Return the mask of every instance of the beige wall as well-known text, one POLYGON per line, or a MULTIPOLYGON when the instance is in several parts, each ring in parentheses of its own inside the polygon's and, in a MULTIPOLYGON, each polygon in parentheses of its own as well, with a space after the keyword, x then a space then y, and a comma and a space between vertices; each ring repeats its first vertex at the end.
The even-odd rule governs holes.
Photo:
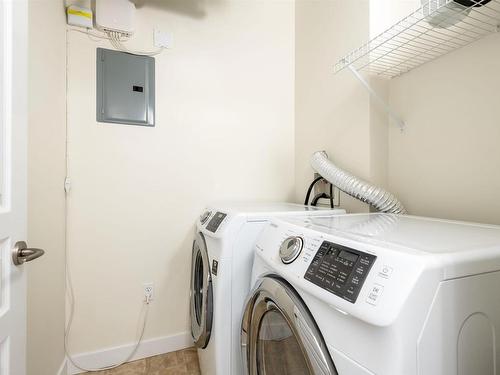
POLYGON ((52 375, 56 374, 64 358, 63 336, 64 328, 64 201, 63 183, 65 174, 65 59, 66 43, 64 7, 61 2, 49 0, 29 0, 29 113, 28 194, 28 241, 31 246, 40 247, 46 249, 46 255, 29 265, 28 270, 28 318, 27 363, 28 375, 52 375))
POLYGON ((408 124, 404 134, 391 127, 389 141, 389 186, 406 204, 410 212, 415 214, 500 224, 500 200, 497 195, 500 190, 500 148, 498 144, 500 138, 498 89, 500 85, 500 35, 495 34, 391 81, 390 94, 391 105, 397 110, 408 124))
POLYGON ((106 42, 95 43, 82 34, 71 32, 69 36, 69 166, 73 189, 69 198, 69 246, 77 300, 77 311, 71 345, 74 354, 133 342, 143 297, 142 282, 155 282, 155 296, 151 309, 145 338, 161 337, 188 331, 188 302, 191 247, 194 223, 206 202, 225 199, 284 200, 293 198, 294 167, 294 6, 292 1, 159 1, 147 3, 137 11, 137 32, 130 44, 137 49, 151 48, 152 27, 174 32, 175 46, 156 58, 156 128, 95 123, 95 51, 97 46, 110 48, 106 42))
MULTIPOLYGON (((333 66, 339 57, 368 39, 370 31, 369 26, 369 1, 298 0, 296 4, 296 51, 295 93, 296 101, 295 112, 296 120, 295 138, 296 152, 295 156, 296 172, 296 201, 303 201, 307 187, 313 178, 313 171, 309 163, 310 155, 316 150, 326 150, 332 160, 339 166, 363 178, 385 185, 387 160, 386 158, 387 128, 384 115, 372 103, 366 91, 348 70, 333 74, 333 66)), ((350 212, 367 211, 368 206, 342 194, 341 205, 350 212)))

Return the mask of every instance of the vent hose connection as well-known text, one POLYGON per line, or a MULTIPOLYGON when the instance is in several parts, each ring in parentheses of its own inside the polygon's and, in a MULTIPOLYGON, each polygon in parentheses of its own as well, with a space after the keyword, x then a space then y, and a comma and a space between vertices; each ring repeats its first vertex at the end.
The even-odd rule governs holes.
POLYGON ((351 196, 371 205, 381 212, 397 214, 406 214, 407 212, 402 203, 392 194, 381 188, 364 181, 353 175, 335 166, 328 158, 326 152, 322 151, 318 151, 313 154, 311 158, 311 165, 315 171, 321 175, 325 179, 345 193, 351 196))

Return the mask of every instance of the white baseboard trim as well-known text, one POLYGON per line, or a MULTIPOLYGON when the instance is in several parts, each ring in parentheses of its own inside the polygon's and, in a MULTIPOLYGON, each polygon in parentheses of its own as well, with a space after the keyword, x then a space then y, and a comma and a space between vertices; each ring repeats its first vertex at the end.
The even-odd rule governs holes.
POLYGON ((68 373, 67 365, 67 361, 65 357, 57 373, 57 375, 67 375, 68 373))
MULTIPOLYGON (((193 346, 193 341, 189 332, 185 332, 174 335, 146 340, 142 342, 131 361, 184 349, 193 346)), ((130 352, 134 348, 134 343, 105 349, 97 351, 78 354, 73 356, 76 363, 85 368, 98 368, 110 365, 122 361, 130 352)), ((68 374, 72 375, 84 372, 78 369, 68 360, 68 374)))

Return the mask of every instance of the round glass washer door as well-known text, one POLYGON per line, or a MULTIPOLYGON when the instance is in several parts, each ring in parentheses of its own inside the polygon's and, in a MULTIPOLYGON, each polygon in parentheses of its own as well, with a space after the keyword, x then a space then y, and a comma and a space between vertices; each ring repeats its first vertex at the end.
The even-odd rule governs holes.
POLYGON ((193 243, 192 254, 191 280, 190 293, 190 305, 191 333, 196 347, 201 348, 206 348, 210 339, 213 316, 213 296, 212 283, 209 260, 205 239, 202 233, 197 233, 193 243))
POLYGON ((307 307, 294 289, 283 279, 275 275, 268 275, 259 280, 248 301, 243 315, 241 339, 244 366, 249 375, 338 375, 320 331, 307 307))

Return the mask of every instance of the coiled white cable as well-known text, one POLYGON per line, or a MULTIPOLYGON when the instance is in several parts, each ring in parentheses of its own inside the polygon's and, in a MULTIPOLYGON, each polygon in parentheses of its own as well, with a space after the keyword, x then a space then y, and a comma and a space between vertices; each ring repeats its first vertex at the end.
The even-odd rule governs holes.
MULTIPOLYGON (((65 152, 66 166, 65 194, 64 207, 64 219, 65 223, 64 242, 65 269, 66 292, 69 302, 69 314, 64 333, 64 347, 66 356, 69 362, 75 367, 83 371, 94 372, 116 368, 130 361, 134 356, 143 340, 148 319, 150 301, 149 296, 144 302, 139 317, 139 321, 140 333, 135 345, 129 354, 121 362, 97 368, 87 368, 81 365, 73 358, 69 345, 69 340, 76 309, 76 301, 71 272, 68 244, 68 196, 70 188, 69 171, 69 136, 67 100, 66 102, 65 152)), ((86 33, 76 29, 68 28, 68 31, 73 31, 85 33, 89 36, 93 36, 99 38, 107 39, 107 37, 90 33, 88 29, 86 33)), ((68 54, 66 54, 66 97, 68 93, 68 54)))
POLYGON ((111 43, 116 49, 120 51, 138 55, 147 56, 155 56, 163 52, 164 48, 160 48, 156 50, 152 51, 139 51, 128 49, 122 42, 127 40, 122 40, 123 36, 120 32, 107 31, 106 33, 111 43))
POLYGON ((70 363, 77 368, 83 371, 93 372, 112 369, 120 366, 130 361, 134 356, 143 340, 148 318, 150 300, 147 296, 140 314, 139 321, 141 321, 141 315, 142 317, 142 321, 140 325, 140 334, 135 345, 129 354, 120 362, 106 366, 95 368, 87 368, 77 363, 70 352, 69 343, 69 339, 74 319, 76 307, 76 301, 72 279, 68 247, 67 245, 68 211, 67 196, 68 192, 66 192, 65 203, 65 221, 66 225, 65 238, 65 261, 66 283, 66 289, 69 302, 69 315, 67 323, 65 326, 64 345, 66 356, 70 363))
POLYGON ((150 51, 139 51, 130 49, 125 46, 124 42, 128 41, 128 37, 124 34, 114 31, 108 31, 101 33, 91 32, 91 29, 84 30, 73 28, 68 28, 68 30, 85 34, 89 37, 90 40, 96 42, 100 39, 104 40, 108 40, 111 44, 116 50, 142 56, 155 56, 160 54, 164 51, 163 47, 150 51))
MULTIPOLYGON (((140 315, 143 315, 139 338, 128 356, 118 363, 96 368, 88 368, 78 364, 71 354, 69 347, 69 338, 74 318, 75 308, 75 301, 71 278, 66 270, 67 278, 67 283, 69 292, 68 293, 70 301, 70 311, 68 321, 65 330, 65 336, 64 345, 67 358, 73 366, 83 371, 94 372, 112 369, 116 368, 132 360, 143 340, 146 326, 147 325, 150 300, 145 301, 140 315)), ((67 265, 67 271, 69 268, 67 265)))

